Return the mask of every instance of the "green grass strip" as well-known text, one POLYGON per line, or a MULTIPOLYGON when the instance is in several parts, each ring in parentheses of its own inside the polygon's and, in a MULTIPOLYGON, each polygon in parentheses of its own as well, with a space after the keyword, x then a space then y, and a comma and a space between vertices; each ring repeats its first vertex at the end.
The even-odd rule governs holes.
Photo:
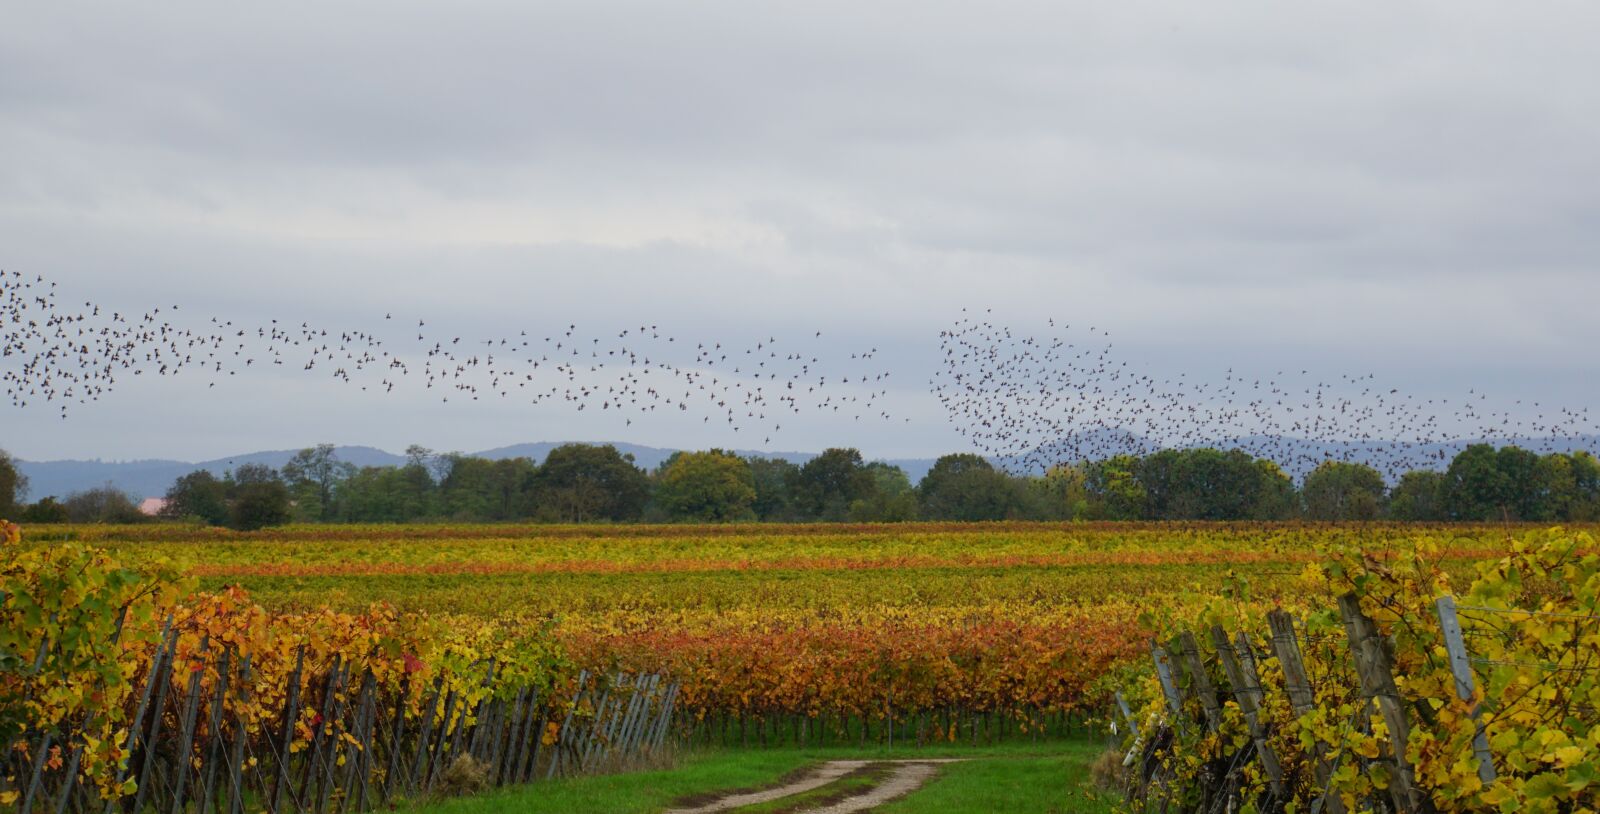
POLYGON ((699 750, 685 754, 671 768, 622 774, 566 779, 492 791, 480 795, 435 801, 416 801, 406 810, 412 814, 640 814, 655 814, 684 799, 731 791, 767 788, 807 766, 834 759, 875 760, 960 757, 970 761, 940 766, 940 775, 918 791, 882 810, 887 811, 993 812, 1098 814, 1112 809, 1086 798, 1088 767, 1103 747, 1075 739, 1035 743, 1027 742, 975 748, 960 746, 884 749, 729 749, 699 750))
POLYGON ((1047 756, 1025 756, 993 757, 943 765, 937 777, 912 794, 874 810, 886 814, 987 814, 991 812, 1014 812, 1018 814, 1109 814, 1120 797, 1093 790, 1089 778, 1089 766, 1102 750, 1100 744, 1065 744, 1059 754, 1047 756))

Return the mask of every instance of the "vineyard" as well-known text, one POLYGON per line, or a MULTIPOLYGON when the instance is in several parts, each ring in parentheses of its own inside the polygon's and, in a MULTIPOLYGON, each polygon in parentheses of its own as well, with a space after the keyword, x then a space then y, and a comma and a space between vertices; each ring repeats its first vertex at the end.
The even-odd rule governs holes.
POLYGON ((195 594, 171 571, 125 569, 106 553, 71 544, 20 552, 17 527, 6 527, 8 558, 0 575, 5 621, 0 689, 0 738, 10 746, 0 764, 0 803, 23 811, 110 811, 119 799, 134 810, 198 811, 359 811, 453 787, 456 791, 599 770, 644 759, 666 743, 679 686, 663 675, 575 671, 544 628, 499 621, 398 612, 380 603, 354 614, 325 608, 299 613, 266 611, 237 588, 195 594))
MULTIPOLYGON (((1482 576, 1513 552, 1548 551, 1550 532, 1513 526, 1447 526, 912 524, 892 526, 339 526, 300 526, 250 533, 186 526, 37 526, 6 548, 4 706, 0 735, 14 744, 1 793, 7 802, 64 801, 160 794, 164 811, 187 799, 223 807, 293 798, 295 806, 343 811, 428 792, 463 754, 488 765, 492 784, 597 767, 595 749, 646 752, 667 743, 832 746, 962 744, 1103 730, 1118 689, 1137 709, 1122 721, 1162 739, 1146 739, 1143 794, 1247 801, 1265 779, 1247 759, 1229 792, 1198 791, 1181 779, 1230 759, 1252 738, 1226 676, 1216 674, 1217 726, 1207 730, 1202 691, 1173 711, 1150 669, 1150 639, 1190 628, 1262 629, 1267 612, 1286 607, 1303 618, 1307 657, 1328 722, 1361 706, 1332 649, 1318 649, 1336 625, 1336 597, 1358 587, 1376 624, 1403 646, 1397 676, 1436 656, 1394 631, 1446 585, 1477 607, 1512 607, 1482 576)), ((1366 752, 1391 746, 1379 719, 1324 735, 1335 747, 1366 752)), ((1479 652, 1491 662, 1569 665, 1571 657, 1527 652, 1505 642, 1479 652)), ((1594 546, 1566 532, 1568 561, 1543 561, 1538 590, 1594 546)), ((1317 748, 1284 760, 1292 785, 1311 787, 1317 748)), ((1286 701, 1271 702, 1275 738, 1294 739, 1298 719, 1286 701)), ((1541 628, 1546 646, 1580 635, 1572 625, 1541 628)), ((1435 668, 1428 684, 1401 683, 1426 697, 1450 685, 1435 668)), ((1340 764, 1357 782, 1381 782, 1353 760, 1340 764)), ((1274 660, 1261 658, 1261 684, 1278 681, 1274 660)), ((1572 600, 1545 608, 1557 612, 1585 610, 1572 600)), ((1416 759, 1421 777, 1446 770, 1416 759)), ((1494 628, 1467 623, 1470 636, 1487 636, 1494 628)))
POLYGON ((1168 618, 1144 661, 1142 679, 1123 683, 1136 711, 1119 695, 1127 736, 1128 802, 1144 811, 1301 811, 1592 812, 1600 798, 1600 558, 1591 535, 1556 531, 1509 540, 1501 557, 1479 564, 1469 580, 1455 580, 1439 566, 1443 552, 1433 541, 1421 540, 1407 557, 1386 561, 1354 548, 1336 552, 1299 579, 1303 600, 1290 610, 1237 593, 1217 596, 1168 618))

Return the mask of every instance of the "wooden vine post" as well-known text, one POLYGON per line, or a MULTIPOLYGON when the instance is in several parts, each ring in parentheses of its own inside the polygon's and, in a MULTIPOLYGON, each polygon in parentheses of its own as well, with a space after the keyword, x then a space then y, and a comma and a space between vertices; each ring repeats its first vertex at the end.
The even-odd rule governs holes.
MULTIPOLYGON (((500 673, 492 664, 481 685, 486 694, 474 704, 438 677, 419 709, 412 709, 410 679, 402 677, 397 691, 386 688, 373 671, 335 651, 325 671, 306 663, 314 657, 304 643, 294 648, 291 671, 267 686, 250 653, 204 636, 191 648, 168 616, 128 699, 130 708, 116 742, 122 753, 95 783, 85 783, 86 742, 97 720, 93 713, 26 733, 28 752, 11 760, 17 781, 0 784, 18 814, 118 814, 244 814, 247 810, 281 814, 359 814, 388 806, 409 787, 423 794, 453 760, 468 755, 484 763, 492 787, 530 781, 546 766, 539 761, 549 715, 565 714, 544 777, 624 768, 664 746, 681 686, 663 673, 596 675, 580 671, 571 703, 557 705, 532 683, 489 692, 500 673), (283 699, 279 719, 269 724, 261 698, 283 699), (115 778, 118 793, 100 798, 105 778, 115 778), (311 733, 303 739, 298 730, 308 725, 311 733)), ((40 664, 60 643, 52 638, 41 644, 33 661, 40 664)))
POLYGON ((1193 693, 1198 695, 1206 715, 1208 726, 1212 731, 1218 730, 1222 722, 1222 710, 1214 687, 1200 657, 1198 644, 1192 632, 1184 631, 1177 639, 1184 665, 1191 677, 1190 687, 1193 693))
MULTIPOLYGON (((1291 707, 1297 717, 1303 717, 1316 709, 1316 701, 1298 644, 1293 616, 1280 609, 1268 612, 1268 620, 1272 635, 1271 639, 1273 650, 1284 676, 1285 689, 1290 701, 1291 707)), ((1314 775, 1319 789, 1327 789, 1331 775, 1326 745, 1319 742, 1315 749, 1314 775)), ((1342 799, 1337 795, 1327 795, 1323 800, 1325 809, 1332 814, 1346 814, 1342 799)))
POLYGON ((1485 786, 1493 783, 1497 777, 1492 755, 1476 698, 1475 680, 1456 610, 1456 604, 1453 596, 1446 595, 1436 599, 1436 609, 1455 682, 1457 695, 1462 700, 1472 704, 1470 714, 1475 726, 1473 742, 1474 753, 1478 763, 1478 776, 1485 786))
POLYGON ((1135 737, 1139 736, 1140 732, 1139 728, 1121 691, 1118 690, 1114 692, 1114 698, 1122 717, 1125 721, 1131 732, 1135 737))
MULTIPOLYGON (((1268 741, 1258 713, 1264 696, 1257 677, 1253 658, 1249 660, 1250 666, 1248 671, 1243 667, 1225 631, 1219 624, 1211 628, 1212 639, 1233 690, 1233 695, 1244 715, 1262 767, 1265 772, 1274 795, 1279 799, 1284 799, 1283 771, 1275 751, 1268 741)), ((1245 650, 1249 647, 1247 640, 1243 640, 1245 650)))
POLYGON ((1391 749, 1390 763, 1392 767, 1389 790, 1397 812, 1423 812, 1431 810, 1428 799, 1415 786, 1412 768, 1406 758, 1409 723, 1392 673, 1393 665, 1385 646, 1385 641, 1374 623, 1361 611, 1359 599, 1353 592, 1339 598, 1339 607, 1344 620, 1363 696, 1377 706, 1388 730, 1391 749))
MULTIPOLYGON (((1375 708, 1387 731, 1388 745, 1365 769, 1385 770, 1388 804, 1382 807, 1398 814, 1434 814, 1436 809, 1428 792, 1418 786, 1415 771, 1406 756, 1411 722, 1395 679, 1391 642, 1363 611, 1357 594, 1349 593, 1337 599, 1363 701, 1358 707, 1353 722, 1366 733, 1375 708)), ((1231 639, 1219 624, 1208 630, 1231 693, 1245 720, 1258 762, 1278 802, 1295 797, 1261 715, 1266 697, 1257 663, 1260 652, 1245 631, 1231 639)), ((1185 726, 1184 701, 1197 696, 1211 731, 1219 730, 1224 709, 1193 633, 1184 630, 1164 645, 1151 638, 1150 654, 1175 730, 1185 726)), ((1467 705, 1474 728, 1472 743, 1478 777, 1486 786, 1496 781, 1497 773, 1481 713, 1481 704, 1454 597, 1437 597, 1435 604, 1458 698, 1467 705)), ((1318 712, 1318 703, 1299 644, 1294 616, 1278 608, 1266 614, 1271 631, 1270 648, 1283 675, 1284 691, 1296 718, 1303 719, 1318 712)), ((1309 757, 1317 792, 1310 811, 1347 814, 1349 807, 1341 796, 1329 793, 1333 771, 1330 745, 1318 738, 1309 757)), ((1134 738, 1140 730, 1120 692, 1113 693, 1117 708, 1134 738)), ((1201 787, 1202 806, 1208 805, 1209 789, 1201 787)), ((1364 804, 1383 805, 1379 800, 1365 800, 1364 804)))
POLYGON ((1152 638, 1151 643, 1152 657, 1162 689, 1176 726, 1181 729, 1183 724, 1182 719, 1181 699, 1174 680, 1170 655, 1152 638))

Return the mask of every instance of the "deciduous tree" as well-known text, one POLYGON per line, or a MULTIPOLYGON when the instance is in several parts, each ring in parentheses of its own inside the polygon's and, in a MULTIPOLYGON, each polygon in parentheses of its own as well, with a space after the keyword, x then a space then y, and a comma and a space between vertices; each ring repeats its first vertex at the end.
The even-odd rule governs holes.
POLYGON ((15 517, 20 513, 22 501, 26 498, 28 490, 28 480, 21 472, 16 461, 4 450, 0 450, 0 518, 15 517))
POLYGON ((1417 470, 1404 473, 1388 496, 1388 516, 1394 519, 1408 521, 1441 521, 1449 518, 1444 499, 1445 474, 1429 470, 1417 470))
POLYGON ((852 503, 868 495, 873 486, 871 474, 867 473, 860 452, 852 448, 831 448, 803 464, 796 479, 795 492, 796 504, 804 518, 836 521, 846 519, 852 503))
POLYGON ((131 496, 107 482, 104 486, 70 494, 63 502, 70 522, 77 523, 136 523, 146 519, 131 496))
POLYGON ((797 517, 794 496, 794 489, 799 477, 800 467, 787 460, 752 456, 746 460, 752 474, 752 481, 756 496, 751 506, 758 518, 763 521, 794 521, 797 517))
POLYGON ((227 525, 230 519, 228 485, 207 470, 201 469, 179 477, 167 491, 161 513, 163 517, 178 519, 197 517, 210 525, 219 526, 227 525))
POLYGON ((748 463, 736 455, 717 449, 703 452, 678 452, 662 464, 657 476, 655 501, 670 518, 711 522, 723 522, 754 519, 753 506, 756 496, 754 476, 748 463))
POLYGON ((1005 519, 1021 507, 1021 491, 1010 477, 996 469, 983 457, 968 453, 941 456, 919 484, 922 511, 925 518, 970 521, 1005 519))
POLYGON ((353 475, 356 467, 337 458, 334 445, 324 443, 311 448, 302 449, 283 466, 282 475, 294 499, 298 515, 305 519, 327 521, 337 514, 334 500, 338 484, 353 475))
POLYGON ((573 522, 600 520, 624 521, 639 518, 649 495, 649 482, 644 472, 634 465, 632 456, 622 454, 612 445, 567 444, 552 449, 540 467, 537 482, 542 510, 557 519, 573 522))
POLYGON ((288 522, 291 517, 291 499, 289 491, 276 470, 261 464, 245 464, 225 477, 229 493, 229 517, 231 527, 242 530, 253 530, 288 522))
POLYGON ((1301 494, 1307 519, 1328 521, 1375 520, 1382 513, 1386 489, 1382 476, 1376 469, 1363 464, 1340 461, 1325 461, 1308 474, 1302 487, 1301 494))

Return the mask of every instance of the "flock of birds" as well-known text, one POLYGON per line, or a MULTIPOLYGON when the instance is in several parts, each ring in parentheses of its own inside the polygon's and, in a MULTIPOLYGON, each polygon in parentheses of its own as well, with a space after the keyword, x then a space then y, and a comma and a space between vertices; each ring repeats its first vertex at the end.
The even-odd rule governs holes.
POLYGON ((1117 357, 1108 330, 1093 326, 1078 330, 1050 319, 1048 335, 1027 335, 975 315, 964 315, 940 336, 942 364, 930 384, 954 427, 982 453, 1017 471, 1041 472, 1056 464, 1203 446, 1235 448, 1275 462, 1292 475, 1301 476, 1326 460, 1360 461, 1376 467, 1391 483, 1408 470, 1443 467, 1466 442, 1516 443, 1539 454, 1594 446, 1596 439, 1588 409, 1548 408, 1521 400, 1497 410, 1486 393, 1473 389, 1460 399, 1426 398, 1379 383, 1374 373, 1320 377, 1307 370, 1279 370, 1266 377, 1228 370, 1208 380, 1149 374, 1117 357))
POLYGON ((673 410, 692 419, 761 434, 766 444, 789 417, 810 411, 887 421, 894 417, 882 406, 891 372, 874 368, 877 348, 849 353, 849 359, 825 363, 823 353, 780 345, 775 336, 738 346, 717 341, 682 341, 652 325, 633 326, 603 337, 583 334, 576 324, 478 339, 432 332, 425 317, 411 322, 386 313, 384 339, 370 331, 272 320, 266 325, 245 325, 215 317, 184 323, 177 305, 129 315, 87 301, 77 308, 58 299, 56 282, 12 271, 0 273, 0 377, 13 407, 52 403, 64 419, 72 407, 99 400, 127 377, 197 375, 209 378, 208 387, 263 369, 297 370, 384 395, 408 384, 435 392, 443 402, 494 398, 614 413, 626 427, 639 415, 673 410))
MULTIPOLYGON (((128 377, 196 375, 209 378, 208 387, 263 369, 301 372, 384 395, 406 385, 434 392, 443 402, 492 398, 613 413, 625 427, 640 415, 668 412, 761 437, 764 445, 796 416, 818 414, 891 423, 889 371, 881 369, 876 347, 836 358, 770 337, 747 343, 682 340, 648 324, 601 336, 584 334, 576 324, 475 339, 435 332, 426 320, 383 316, 384 333, 290 322, 244 325, 214 316, 185 322, 177 305, 128 315, 90 302, 68 306, 58 298, 55 281, 0 270, 0 380, 13 407, 50 404, 66 419, 72 406, 98 401, 128 377)), ((1423 398, 1381 385, 1372 374, 1319 377, 1304 369, 1260 376, 1228 370, 1209 380, 1148 374, 1115 357, 1108 330, 1050 322, 1048 336, 1025 335, 1005 325, 966 314, 940 335, 940 364, 929 384, 955 430, 982 453, 1015 472, 1041 472, 1056 464, 1198 446, 1227 446, 1271 460, 1298 476, 1327 459, 1361 460, 1393 479, 1409 469, 1441 467, 1465 440, 1516 441, 1540 453, 1586 447, 1595 441, 1588 410, 1547 409, 1536 403, 1493 409, 1485 394, 1471 391, 1462 399, 1423 398)))

